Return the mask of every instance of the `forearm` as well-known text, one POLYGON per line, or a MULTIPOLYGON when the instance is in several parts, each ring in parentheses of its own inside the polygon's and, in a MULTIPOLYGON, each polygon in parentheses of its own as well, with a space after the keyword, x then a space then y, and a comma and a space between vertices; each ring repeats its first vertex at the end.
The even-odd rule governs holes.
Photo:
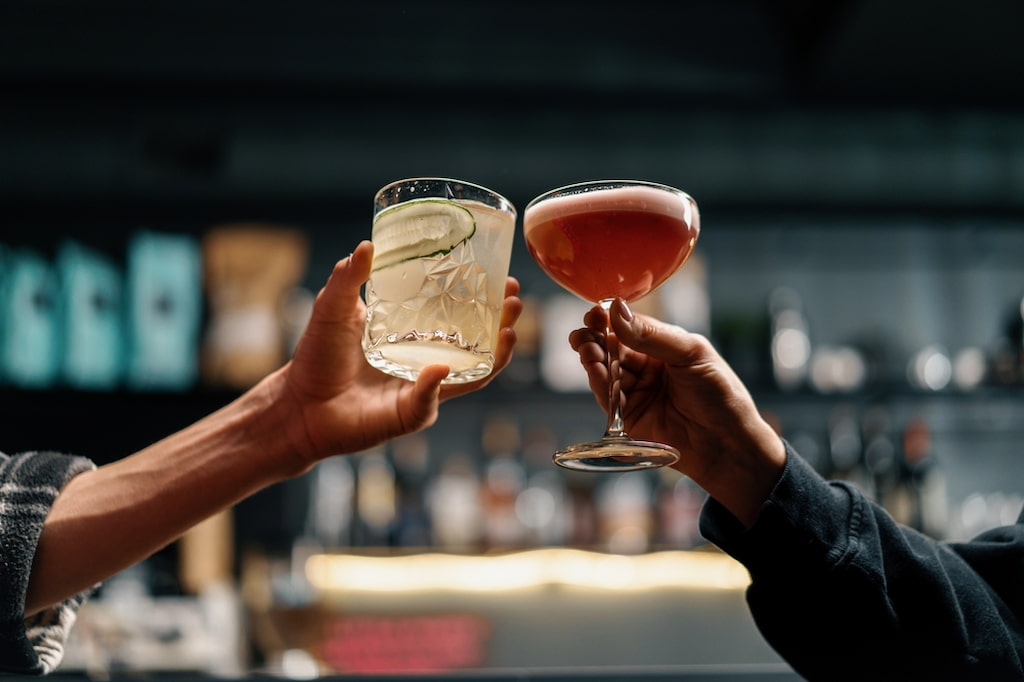
POLYGON ((215 413, 133 455, 73 478, 58 496, 45 521, 31 572, 25 614, 29 615, 92 586, 169 544, 198 522, 272 483, 302 472, 301 467, 289 451, 289 416, 280 411, 287 401, 273 401, 274 393, 280 389, 279 375, 271 375, 261 385, 215 413))
MULTIPOLYGON (((771 645, 801 673, 812 680, 908 679, 1021 679, 1021 626, 1001 598, 960 552, 895 523, 887 513, 849 485, 825 482, 791 450, 786 470, 752 527, 744 528, 715 502, 709 502, 701 518, 702 533, 749 568, 752 580, 747 599, 759 628, 771 645)), ((1004 555, 1002 560, 989 554, 983 563, 1000 565, 1020 554, 1021 549, 1003 542, 989 548, 1004 555)))

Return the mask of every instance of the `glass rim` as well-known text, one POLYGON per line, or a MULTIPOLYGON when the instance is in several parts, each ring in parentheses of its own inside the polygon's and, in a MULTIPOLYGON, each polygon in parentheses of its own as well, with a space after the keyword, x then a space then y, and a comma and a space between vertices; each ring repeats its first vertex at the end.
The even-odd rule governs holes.
POLYGON ((518 217, 518 213, 513 203, 506 197, 500 193, 484 185, 456 178, 441 176, 413 176, 392 181, 379 188, 374 195, 375 215, 378 211, 376 208, 382 195, 386 192, 398 186, 421 182, 454 183, 495 197, 500 205, 497 209, 510 212, 514 217, 518 217))
POLYGON ((558 195, 566 196, 574 194, 581 194, 599 189, 611 189, 634 186, 639 187, 645 187, 667 191, 685 197, 696 204, 696 200, 689 193, 676 187, 661 182, 636 179, 598 179, 571 183, 550 189, 535 197, 526 205, 524 212, 529 211, 531 207, 540 202, 558 195))

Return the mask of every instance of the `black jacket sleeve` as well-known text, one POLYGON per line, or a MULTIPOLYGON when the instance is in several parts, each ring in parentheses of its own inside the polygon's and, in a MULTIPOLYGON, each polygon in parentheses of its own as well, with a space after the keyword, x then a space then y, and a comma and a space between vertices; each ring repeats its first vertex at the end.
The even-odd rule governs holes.
POLYGON ((95 467, 88 459, 43 452, 31 452, 9 457, 0 453, 0 671, 36 675, 52 672, 62 662, 65 641, 76 618, 78 609, 88 595, 84 593, 26 619, 24 609, 30 571, 44 520, 55 498, 64 485, 76 475, 95 467))
POLYGON ((758 628, 772 647, 808 680, 879 680, 1024 681, 1024 511, 1016 525, 992 530, 966 543, 942 543, 897 523, 881 508, 848 483, 825 481, 787 445, 787 462, 783 475, 751 528, 747 530, 718 503, 709 499, 701 515, 703 535, 746 566, 752 576, 746 599, 758 628))

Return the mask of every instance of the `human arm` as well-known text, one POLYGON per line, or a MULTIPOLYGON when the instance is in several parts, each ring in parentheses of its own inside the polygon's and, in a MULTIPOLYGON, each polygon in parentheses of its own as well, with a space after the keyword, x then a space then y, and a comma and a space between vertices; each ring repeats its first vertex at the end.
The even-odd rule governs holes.
MULTIPOLYGON (((749 568, 752 580, 747 597, 757 625, 770 644, 802 674, 813 680, 1021 680, 1024 655, 1024 522, 961 544, 942 544, 897 523, 850 484, 824 481, 761 420, 750 394, 706 339, 654 319, 631 315, 619 301, 612 306, 610 322, 621 344, 626 428, 633 437, 664 441, 680 449, 682 457, 677 467, 711 494, 701 516, 702 534, 749 568)), ((586 328, 574 331, 569 339, 579 353, 598 401, 604 404, 607 378, 601 344, 606 318, 598 307, 586 315, 586 328)))
POLYGON ((748 567, 752 579, 746 597, 756 624, 767 641, 808 680, 864 680, 1024 680, 1024 513, 1016 525, 993 530, 966 543, 942 543, 895 522, 889 514, 849 483, 824 481, 798 454, 789 449, 785 470, 750 528, 746 528, 712 498, 701 515, 701 534, 748 567))
MULTIPOLYGON (((440 402, 484 386, 494 375, 473 384, 451 386, 439 384, 447 371, 442 365, 426 368, 415 383, 384 375, 364 361, 360 343, 366 313, 359 291, 369 274, 373 250, 370 242, 362 242, 347 259, 339 262, 317 298, 311 319, 290 361, 230 404, 190 426, 130 456, 73 478, 56 498, 42 530, 28 587, 25 610, 27 616, 93 585, 177 539, 188 528, 265 487, 303 473, 326 456, 363 451, 396 436, 425 428, 435 422, 440 402)), ((515 339, 513 326, 521 310, 516 280, 508 279, 495 367, 499 371, 509 362, 515 339)))

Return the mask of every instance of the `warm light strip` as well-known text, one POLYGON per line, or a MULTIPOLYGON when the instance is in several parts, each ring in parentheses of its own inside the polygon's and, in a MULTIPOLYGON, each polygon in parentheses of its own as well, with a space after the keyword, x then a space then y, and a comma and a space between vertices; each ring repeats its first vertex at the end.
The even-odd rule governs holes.
POLYGON ((558 584, 609 590, 638 590, 672 588, 741 589, 749 585, 749 575, 743 567, 728 556, 707 552, 664 551, 638 555, 619 555, 560 548, 546 548, 500 555, 472 556, 435 553, 390 557, 375 557, 335 554, 314 555, 308 558, 305 567, 306 576, 312 585, 319 590, 352 592, 359 591, 382 592, 451 590, 456 591, 503 591, 558 584))

